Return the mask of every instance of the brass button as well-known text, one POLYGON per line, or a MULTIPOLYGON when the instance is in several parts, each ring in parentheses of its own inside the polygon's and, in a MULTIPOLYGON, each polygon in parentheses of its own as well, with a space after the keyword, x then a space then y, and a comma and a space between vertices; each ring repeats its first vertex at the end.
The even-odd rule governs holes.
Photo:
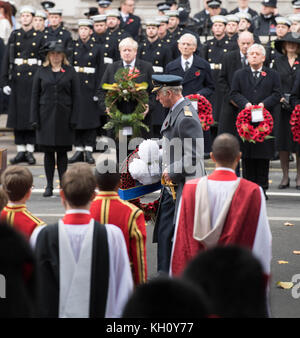
POLYGON ((107 48, 110 46, 107 44, 104 46, 107 48))
POLYGON ((21 76, 21 73, 17 73, 17 76, 21 76))
POLYGON ((90 82, 87 80, 84 82, 87 84, 90 82))
POLYGON ((108 54, 109 53, 104 53, 104 56, 107 56, 108 54))
POLYGON ((213 49, 209 49, 208 52, 211 52, 212 50, 213 49))
POLYGON ((144 50, 142 53, 142 55, 145 55, 146 54, 144 50))
POLYGON ((57 41, 60 43, 62 43, 62 40, 60 39, 57 41))
POLYGON ((91 52, 90 51, 89 56, 93 56, 93 53, 91 52))
POLYGON ((74 64, 78 64, 78 62, 76 61, 74 61, 74 64))
POLYGON ((17 42, 16 45, 19 46, 22 44, 19 42, 17 42))
POLYGON ((227 52, 227 49, 224 49, 224 52, 227 52))
POLYGON ((91 64, 91 62, 88 62, 88 66, 92 65, 91 64))
POLYGON ((95 46, 92 44, 89 46, 93 48, 95 46))
POLYGON ((31 44, 34 46, 36 46, 36 43, 34 42, 31 44))
POLYGON ((34 31, 33 36, 36 36, 38 34, 35 32, 34 31))
POLYGON ((156 59, 155 64, 158 64, 160 62, 157 60, 156 59))
POLYGON ((28 75, 31 76, 32 76, 32 72, 29 72, 28 75))

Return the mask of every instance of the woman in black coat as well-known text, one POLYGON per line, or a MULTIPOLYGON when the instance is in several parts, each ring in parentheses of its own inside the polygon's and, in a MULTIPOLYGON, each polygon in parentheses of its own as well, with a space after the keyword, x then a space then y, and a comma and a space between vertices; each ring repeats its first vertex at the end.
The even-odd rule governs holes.
MULTIPOLYGON (((280 56, 275 59, 273 68, 280 74, 282 90, 281 107, 277 126, 275 126, 275 143, 276 149, 279 153, 280 160, 283 176, 278 188, 284 189, 290 186, 289 172, 289 155, 292 151, 296 153, 297 167, 299 169, 299 147, 293 140, 291 131, 290 118, 292 110, 292 107, 290 103, 290 96, 295 80, 296 73, 300 68, 300 35, 296 33, 288 33, 280 40, 275 40, 275 46, 278 51, 282 53, 280 56)), ((300 188, 300 170, 297 169, 296 186, 300 188)))
POLYGON ((55 164, 57 164, 57 166, 60 182, 67 167, 68 161, 67 152, 72 150, 72 145, 74 142, 74 138, 77 119, 77 110, 79 106, 80 88, 78 75, 68 62, 65 54, 63 45, 58 42, 52 41, 46 49, 47 54, 46 59, 43 65, 36 74, 34 79, 31 106, 31 121, 36 130, 36 140, 41 149, 45 153, 44 160, 44 165, 47 181, 47 186, 43 195, 45 198, 53 195, 53 183, 55 164), (55 152, 57 155, 57 159, 55 163, 55 152))

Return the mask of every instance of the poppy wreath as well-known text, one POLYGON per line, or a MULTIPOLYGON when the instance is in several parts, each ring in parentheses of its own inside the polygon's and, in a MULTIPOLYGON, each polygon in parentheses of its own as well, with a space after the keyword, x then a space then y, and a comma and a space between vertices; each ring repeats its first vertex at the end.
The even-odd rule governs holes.
MULTIPOLYGON (((127 189, 132 188, 136 186, 136 183, 129 171, 129 163, 135 158, 139 158, 138 153, 139 148, 135 148, 137 149, 131 153, 127 158, 122 165, 121 172, 121 180, 120 189, 127 189)), ((144 212, 145 220, 148 221, 152 219, 153 221, 155 218, 158 210, 159 204, 159 199, 156 200, 152 202, 146 203, 141 203, 141 202, 140 198, 136 198, 138 199, 130 200, 130 203, 134 204, 144 212)))
POLYGON ((149 101, 149 97, 147 91, 148 85, 146 82, 136 83, 136 79, 141 75, 139 70, 137 68, 131 69, 120 68, 116 73, 114 78, 116 82, 112 84, 103 83, 102 88, 108 91, 105 98, 105 104, 109 111, 108 113, 109 121, 102 128, 106 130, 114 129, 116 138, 118 138, 119 131, 127 126, 133 127, 133 137, 140 136, 141 130, 142 128, 149 132, 149 127, 141 121, 143 121, 145 117, 143 113, 146 109, 146 105, 149 101), (129 102, 130 100, 138 102, 135 109, 131 114, 124 114, 118 109, 117 104, 118 102, 125 101, 129 102))
POLYGON ((200 120, 202 127, 203 131, 207 131, 211 128, 209 127, 214 124, 214 121, 212 113, 212 106, 210 102, 203 96, 199 94, 192 94, 192 95, 185 96, 192 101, 197 101, 198 103, 198 116, 200 120))
POLYGON ((251 109, 262 108, 259 106, 253 106, 250 108, 246 108, 239 113, 237 117, 236 125, 238 133, 244 143, 246 141, 253 143, 259 142, 263 142, 267 139, 273 138, 274 137, 269 135, 272 133, 274 123, 273 118, 269 111, 263 108, 263 114, 264 120, 255 127, 251 122, 251 109))
POLYGON ((296 105, 291 115, 290 121, 291 129, 294 141, 300 143, 300 105, 296 105))

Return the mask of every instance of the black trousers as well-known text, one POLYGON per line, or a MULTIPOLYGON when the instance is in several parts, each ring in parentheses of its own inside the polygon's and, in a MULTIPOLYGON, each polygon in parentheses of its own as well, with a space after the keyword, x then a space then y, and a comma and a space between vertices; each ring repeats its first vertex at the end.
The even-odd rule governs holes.
POLYGON ((174 223, 175 203, 172 197, 168 192, 166 188, 164 188, 160 203, 160 207, 155 226, 153 237, 153 242, 156 243, 157 241, 157 271, 162 272, 169 273, 170 262, 172 249, 172 240, 174 232, 174 223))
POLYGON ((55 164, 57 164, 57 168, 60 182, 62 181, 63 174, 66 172, 68 165, 68 161, 67 152, 63 151, 56 152, 52 151, 49 151, 44 153, 44 168, 46 176, 47 182, 47 187, 49 187, 53 188, 53 183, 55 167, 55 164), (55 153, 56 155, 56 161, 55 158, 55 153))
POLYGON ((29 130, 14 130, 15 144, 18 145, 25 145, 30 144, 34 145, 36 142, 35 131, 29 130))
POLYGON ((249 159, 247 158, 242 160, 243 175, 243 179, 244 178, 253 182, 261 186, 264 191, 268 190, 269 184, 269 166, 270 160, 268 159, 249 159))
POLYGON ((76 130, 75 133, 75 146, 90 146, 94 148, 96 143, 97 131, 96 129, 86 129, 84 130, 76 130))

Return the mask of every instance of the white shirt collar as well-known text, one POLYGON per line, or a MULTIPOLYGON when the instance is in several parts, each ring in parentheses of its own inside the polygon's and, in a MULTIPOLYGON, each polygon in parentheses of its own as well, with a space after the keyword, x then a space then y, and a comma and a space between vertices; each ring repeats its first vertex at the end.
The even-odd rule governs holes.
POLYGON ((252 73, 253 73, 257 71, 257 72, 261 72, 263 67, 260 67, 260 68, 256 70, 251 67, 250 66, 252 73))
POLYGON ((85 209, 69 209, 71 210, 66 210, 65 214, 79 214, 77 213, 81 214, 79 213, 86 214, 90 214, 90 211, 85 209))
POLYGON ((248 13, 249 8, 243 9, 239 8, 239 12, 242 13, 248 13))
POLYGON ((186 59, 183 58, 183 56, 181 56, 181 65, 184 70, 185 70, 187 60, 189 63, 189 68, 192 66, 193 62, 193 54, 190 58, 186 59))
POLYGON ((229 171, 235 173, 235 171, 233 169, 225 167, 219 167, 214 170, 216 170, 229 171))
MULTIPOLYGON (((134 59, 130 64, 130 68, 134 68, 135 66, 136 59, 134 59)), ((124 60, 123 63, 124 69, 127 64, 124 60)))
POLYGON ((184 102, 184 97, 181 98, 172 106, 171 111, 173 111, 183 100, 184 102))

